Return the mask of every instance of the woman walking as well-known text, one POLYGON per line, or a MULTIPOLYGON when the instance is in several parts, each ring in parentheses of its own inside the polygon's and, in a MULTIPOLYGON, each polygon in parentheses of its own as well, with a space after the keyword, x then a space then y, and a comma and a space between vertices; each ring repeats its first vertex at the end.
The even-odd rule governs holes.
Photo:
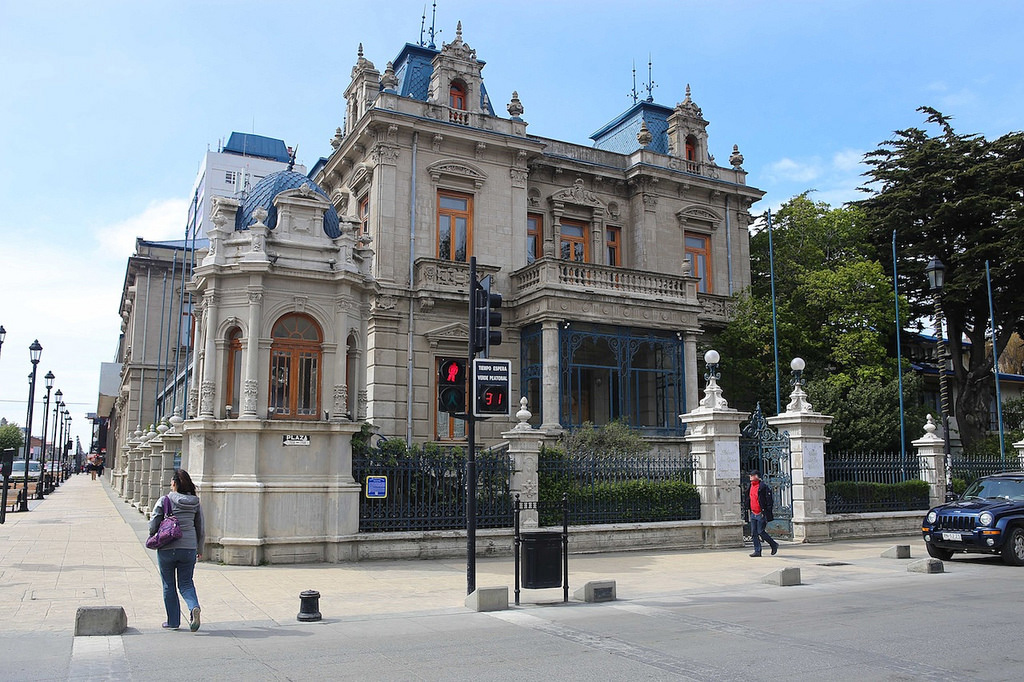
POLYGON ((201 553, 204 542, 204 528, 202 511, 195 487, 188 473, 182 469, 175 469, 171 483, 171 492, 157 500, 154 507, 149 526, 150 537, 156 534, 164 517, 164 497, 170 501, 171 514, 177 518, 183 535, 157 550, 167 621, 161 626, 166 629, 177 629, 180 625, 181 615, 178 591, 185 600, 190 616, 190 629, 193 633, 200 628, 200 609, 193 581, 193 575, 196 562, 201 553))

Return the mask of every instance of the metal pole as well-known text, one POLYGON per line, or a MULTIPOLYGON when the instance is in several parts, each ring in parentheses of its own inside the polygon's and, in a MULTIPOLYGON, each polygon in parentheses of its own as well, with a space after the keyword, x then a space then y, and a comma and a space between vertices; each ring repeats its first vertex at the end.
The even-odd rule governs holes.
POLYGON ((42 429, 41 452, 41 471, 40 478, 37 484, 36 499, 40 500, 44 499, 44 495, 46 471, 46 439, 48 424, 50 393, 52 386, 51 382, 53 377, 52 373, 48 373, 47 377, 48 383, 46 390, 46 394, 44 408, 44 420, 42 429))
POLYGON ((772 221, 770 209, 767 213, 767 224, 769 244, 770 280, 772 309, 772 317, 774 360, 776 407, 776 414, 781 414, 781 397, 779 367, 779 360, 778 337, 774 266, 773 245, 772 234, 772 221))
POLYGON ((937 331, 937 348, 939 359, 940 407, 942 414, 947 501, 953 498, 951 447, 949 424, 949 403, 948 380, 946 373, 946 347, 942 327, 943 315, 939 297, 936 293, 935 308, 935 315, 937 331))
POLYGON ((1005 444, 1001 402, 1001 396, 999 374, 999 366, 996 331, 994 320, 994 311, 990 271, 989 261, 987 259, 985 263, 986 269, 986 276, 990 317, 990 327, 992 339, 993 357, 993 369, 995 381, 997 417, 1001 462, 1005 462, 1005 444))
POLYGON ((58 407, 61 403, 62 394, 59 388, 55 395, 54 410, 54 418, 51 445, 52 455, 57 463, 56 468, 57 480, 58 486, 63 480, 63 465, 62 458, 57 456, 57 442, 58 426, 58 407))
POLYGON ((893 230, 892 239, 893 273, 896 332, 897 363, 899 401, 900 433, 900 444, 902 480, 906 480, 907 474, 906 439, 905 434, 905 417, 903 391, 901 337, 901 323, 899 307, 898 280, 896 242, 896 230, 893 230))
MULTIPOLYGON (((476 590, 476 480, 475 441, 475 420, 471 403, 471 396, 466 396, 466 428, 468 445, 467 450, 466 477, 467 567, 467 596, 476 590)), ((476 328, 475 312, 477 291, 476 258, 471 256, 470 264, 469 329, 468 357, 467 368, 471 383, 473 380, 473 361, 475 356, 476 328)))
POLYGON ((42 348, 36 339, 30 346, 30 356, 32 364, 32 371, 29 376, 30 384, 26 424, 26 434, 25 453, 24 460, 25 464, 24 479, 24 486, 20 511, 25 512, 29 510, 28 503, 29 456, 31 451, 31 440, 34 400, 34 394, 39 357, 42 348))

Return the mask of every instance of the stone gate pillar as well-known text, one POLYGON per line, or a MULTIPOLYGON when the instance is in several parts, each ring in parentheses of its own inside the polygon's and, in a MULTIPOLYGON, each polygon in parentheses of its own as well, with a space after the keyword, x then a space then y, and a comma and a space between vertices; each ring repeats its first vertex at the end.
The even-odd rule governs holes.
MULTIPOLYGON (((541 432, 531 427, 528 422, 532 415, 527 409, 527 397, 521 397, 521 408, 516 414, 519 423, 511 430, 500 435, 509 442, 509 454, 513 458, 514 470, 511 477, 510 492, 513 498, 518 494, 521 502, 536 503, 539 498, 538 463, 543 436, 541 432)), ((522 529, 537 529, 539 522, 539 516, 536 508, 522 511, 520 518, 520 524, 522 529)))
POLYGON ((1024 439, 1021 440, 1012 444, 1016 451, 1021 468, 1024 470, 1024 439))
POLYGON ((833 421, 833 417, 815 412, 803 389, 801 376, 804 366, 803 359, 796 358, 791 365, 794 371, 794 388, 785 412, 767 419, 769 424, 780 431, 787 431, 790 439, 790 452, 793 510, 793 540, 804 542, 817 542, 830 540, 825 493, 824 446, 830 439, 824 435, 825 428, 833 421))
POLYGON ((701 520, 705 526, 706 547, 740 547, 743 543, 743 526, 740 497, 740 462, 739 449, 740 425, 749 415, 729 407, 717 382, 719 353, 709 350, 704 357, 708 365, 707 384, 704 398, 696 409, 679 417, 687 426, 685 440, 690 444, 690 452, 695 461, 694 482, 700 493, 701 505, 701 520))
POLYGON ((944 440, 935 434, 937 427, 931 414, 929 414, 924 428, 925 432, 923 437, 910 443, 916 450, 919 463, 920 477, 929 484, 929 506, 938 506, 945 501, 946 494, 944 440))

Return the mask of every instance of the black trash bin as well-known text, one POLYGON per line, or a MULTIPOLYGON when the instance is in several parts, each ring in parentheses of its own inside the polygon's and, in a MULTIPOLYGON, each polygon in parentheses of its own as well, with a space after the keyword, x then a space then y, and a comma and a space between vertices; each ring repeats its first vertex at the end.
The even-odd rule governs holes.
POLYGON ((521 539, 523 553, 522 574, 522 587, 528 589, 536 589, 562 587, 562 533, 553 531, 522 532, 521 539))

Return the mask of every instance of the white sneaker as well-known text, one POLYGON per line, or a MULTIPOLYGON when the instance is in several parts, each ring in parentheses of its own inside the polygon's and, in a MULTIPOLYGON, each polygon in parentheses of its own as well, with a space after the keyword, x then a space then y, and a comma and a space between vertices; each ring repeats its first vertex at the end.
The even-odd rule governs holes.
POLYGON ((190 631, 194 632, 198 631, 200 627, 200 607, 198 606, 191 609, 190 631))

